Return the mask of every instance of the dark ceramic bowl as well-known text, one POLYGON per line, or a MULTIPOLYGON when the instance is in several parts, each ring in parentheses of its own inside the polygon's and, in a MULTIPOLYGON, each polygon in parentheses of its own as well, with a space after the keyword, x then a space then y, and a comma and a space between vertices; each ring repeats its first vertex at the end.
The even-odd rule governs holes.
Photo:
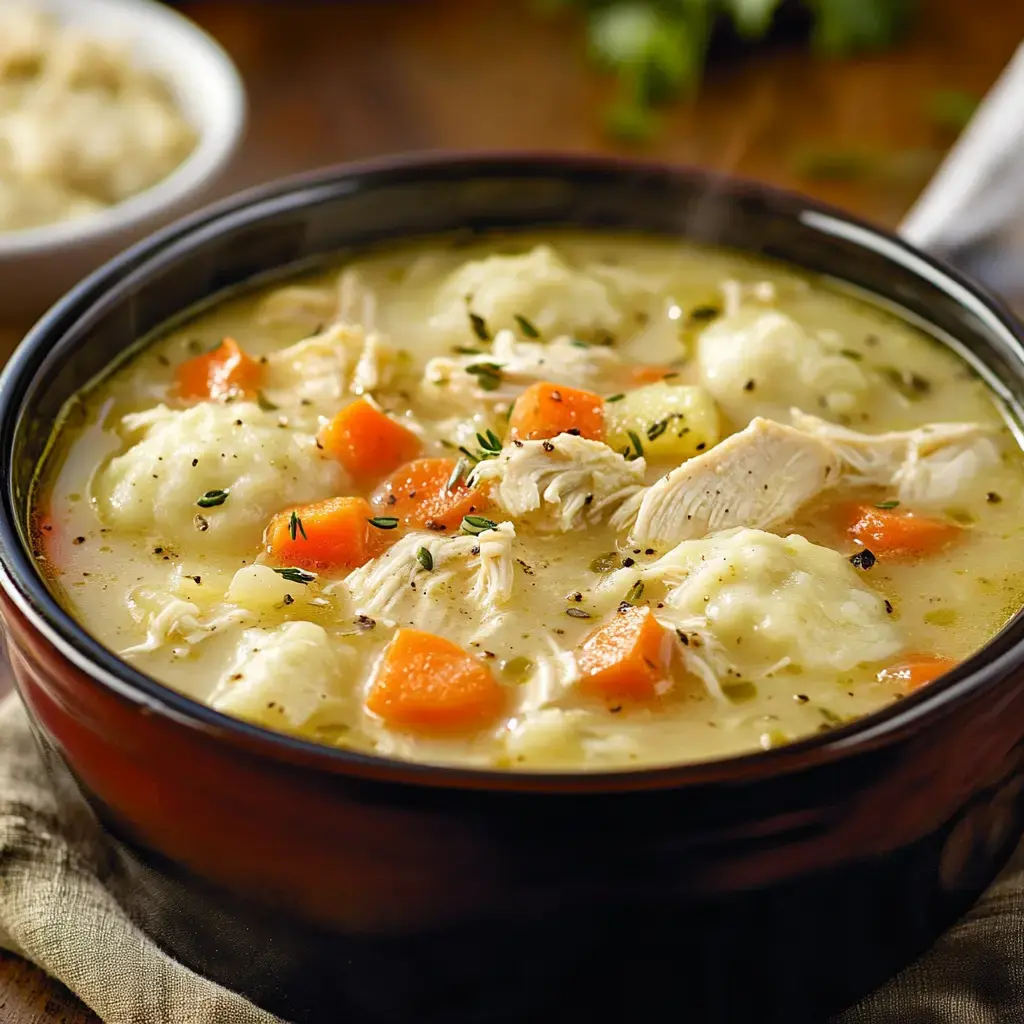
POLYGON ((877 715, 777 751, 711 763, 629 773, 544 776, 416 766, 310 745, 223 716, 141 675, 86 635, 52 597, 33 562, 26 523, 31 479, 61 405, 138 338, 187 308, 271 270, 367 244, 444 232, 571 225, 596 231, 635 230, 717 244, 782 260, 862 288, 962 344, 1011 401, 1024 392, 1024 351, 1010 316, 972 285, 895 238, 800 197, 700 172, 603 160, 498 156, 415 160, 337 170, 261 189, 189 219, 129 251, 78 287, 34 328, 0 379, 0 579, 11 663, 70 817, 102 822, 111 885, 136 919, 181 960, 296 1022, 404 1022, 591 1020, 813 1021, 861 996, 921 950, 972 901, 1005 860, 1020 832, 1024 799, 1024 649, 1019 619, 948 677, 877 715))

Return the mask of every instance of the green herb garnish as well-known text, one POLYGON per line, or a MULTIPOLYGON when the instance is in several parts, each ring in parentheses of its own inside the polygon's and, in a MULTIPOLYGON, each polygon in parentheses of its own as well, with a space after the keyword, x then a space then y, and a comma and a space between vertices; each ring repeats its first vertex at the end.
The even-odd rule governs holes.
POLYGON ((399 524, 399 519, 394 517, 386 517, 382 516, 367 519, 367 522, 372 526, 378 529, 385 530, 395 529, 399 524))
POLYGON ((467 460, 460 457, 455 466, 446 484, 446 491, 450 491, 454 489, 469 467, 467 460))
POLYGON ((514 318, 522 334, 526 337, 532 339, 536 339, 540 337, 540 332, 528 319, 520 314, 514 314, 514 318))
POLYGON ((502 380, 502 367, 494 363, 475 363, 464 367, 466 372, 476 377, 479 387, 485 391, 494 391, 500 387, 502 380))
POLYGON ((911 401, 917 401, 928 395, 932 389, 931 381, 910 370, 902 370, 895 367, 887 366, 879 368, 879 372, 901 395, 911 401))
POLYGON ((284 568, 274 568, 273 571, 281 576, 287 581, 303 585, 307 585, 316 579, 315 574, 307 572, 297 567, 286 567, 284 568))
POLYGON ((476 438, 483 452, 491 456, 499 454, 502 449, 502 442, 492 430, 487 429, 485 434, 476 433, 476 438))
POLYGON ((647 440, 652 442, 665 433, 668 427, 669 419, 664 419, 651 424, 646 431, 647 440))
POLYGON ((420 547, 416 553, 416 558, 424 570, 428 572, 432 571, 434 567, 434 562, 433 557, 429 550, 424 547, 420 547))
POLYGON ((497 529, 497 523, 481 516, 470 515, 464 517, 461 524, 461 531, 469 535, 478 535, 484 532, 497 529))
POLYGON ((643 581, 637 580, 632 586, 626 597, 626 600, 634 604, 642 598, 645 589, 643 581))
POLYGON ((229 490, 217 489, 205 492, 195 503, 202 508, 211 508, 224 504, 229 495, 229 490))
POLYGON ((257 404, 261 410, 269 412, 278 410, 280 407, 269 400, 262 391, 257 391, 256 396, 257 404))
POLYGON ((472 329, 476 336, 482 341, 491 341, 490 336, 484 317, 470 311, 468 314, 472 329))
POLYGON ((596 573, 607 573, 615 570, 618 566, 618 556, 616 552, 610 552, 606 554, 598 556, 590 562, 590 570, 596 573))
POLYGON ((863 354, 855 350, 844 348, 839 350, 839 354, 850 360, 858 362, 863 360, 863 354))
POLYGON ((604 400, 608 403, 612 403, 617 402, 622 400, 626 397, 624 393, 618 393, 608 397, 604 400))
POLYGON ((632 448, 628 447, 621 452, 627 460, 631 461, 643 457, 644 453, 643 445, 639 437, 635 431, 631 430, 627 430, 627 434, 631 442, 632 448))
POLYGON ((877 503, 875 507, 882 510, 891 510, 899 507, 901 501, 892 499, 894 500, 887 500, 877 503))
POLYGON ((708 304, 695 307, 688 313, 688 319, 693 322, 706 322, 715 319, 721 315, 721 309, 717 306, 708 304))
POLYGON ((296 540, 297 534, 301 534, 304 541, 308 539, 301 519, 296 512, 292 511, 289 522, 289 534, 292 541, 296 540))

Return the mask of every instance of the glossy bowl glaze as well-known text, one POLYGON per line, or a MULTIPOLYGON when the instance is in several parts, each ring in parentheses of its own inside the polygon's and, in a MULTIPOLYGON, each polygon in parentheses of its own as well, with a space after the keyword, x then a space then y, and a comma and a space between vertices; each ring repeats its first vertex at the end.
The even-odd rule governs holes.
POLYGON ((687 170, 589 158, 493 157, 423 159, 341 169, 276 185, 207 210, 125 253, 76 289, 35 327, 0 379, 0 594, 14 672, 69 815, 95 830, 111 852, 109 883, 143 926, 181 960, 296 1022, 510 1022, 572 1020, 816 1021, 867 991, 924 948, 991 880, 1020 835, 1024 802, 1024 648, 1019 620, 948 677, 871 718, 775 751, 704 764, 618 774, 528 775, 416 766, 315 746, 224 717, 139 674, 85 635, 53 599, 34 567, 26 522, 31 479, 61 404, 136 340, 181 311, 272 270, 375 243, 447 232, 563 226, 683 237, 777 258, 865 289, 958 343, 1011 405, 1024 393, 1024 350, 1009 315, 970 284, 896 239, 801 197, 687 170))

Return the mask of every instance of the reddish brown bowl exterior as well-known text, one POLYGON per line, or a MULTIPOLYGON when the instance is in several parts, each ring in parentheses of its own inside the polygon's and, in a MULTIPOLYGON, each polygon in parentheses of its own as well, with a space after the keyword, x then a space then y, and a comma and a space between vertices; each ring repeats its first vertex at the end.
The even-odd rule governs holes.
POLYGON ((447 230, 556 225, 676 233, 784 258, 869 289, 961 339, 1013 398, 1024 389, 1024 358, 1011 319, 971 285, 887 236, 800 198, 686 171, 591 160, 495 157, 407 162, 333 172, 270 188, 215 208, 132 250, 84 283, 35 328, 0 380, 1 599, 12 668, 69 815, 110 852, 109 882, 131 912, 171 953, 296 1022, 438 1022, 590 1019, 811 1021, 857 997, 916 953, 968 905, 1004 861, 1021 831, 1024 717, 1021 629, 1016 621, 975 658, 931 689, 863 722, 776 752, 666 770, 567 777, 473 772, 415 766, 319 748, 225 718, 144 678, 86 637, 57 605, 34 570, 26 524, 29 484, 55 413, 65 399, 127 345, 181 309, 269 269, 350 246, 447 230))

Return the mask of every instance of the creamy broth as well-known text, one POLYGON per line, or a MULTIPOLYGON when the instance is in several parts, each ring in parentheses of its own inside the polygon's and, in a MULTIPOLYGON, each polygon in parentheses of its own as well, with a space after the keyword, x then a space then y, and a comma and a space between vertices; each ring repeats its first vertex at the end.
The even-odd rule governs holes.
POLYGON ((165 684, 240 717, 330 744, 408 759, 530 770, 585 770, 704 760, 790 742, 884 707, 982 646, 1020 606, 1022 453, 989 390, 950 350, 877 307, 780 267, 690 246, 638 238, 552 234, 393 249, 221 302, 153 341, 69 407, 41 475, 37 501, 39 561, 64 605, 98 640, 165 684), (346 461, 330 422, 353 402, 367 402, 402 427, 399 456, 450 460, 443 501, 471 495, 445 530, 407 526, 403 516, 425 496, 388 504, 393 445, 376 440, 346 461), (461 651, 449 691, 436 693, 407 666, 404 629, 439 634, 461 651), (379 496, 354 530, 364 555, 324 558, 320 530, 343 536, 314 506, 326 498, 379 496), (218 399, 185 397, 182 380, 214 381, 207 357, 229 336, 249 359, 218 399), (542 398, 531 419, 523 392, 542 398), (577 404, 580 389, 601 397, 577 404))

